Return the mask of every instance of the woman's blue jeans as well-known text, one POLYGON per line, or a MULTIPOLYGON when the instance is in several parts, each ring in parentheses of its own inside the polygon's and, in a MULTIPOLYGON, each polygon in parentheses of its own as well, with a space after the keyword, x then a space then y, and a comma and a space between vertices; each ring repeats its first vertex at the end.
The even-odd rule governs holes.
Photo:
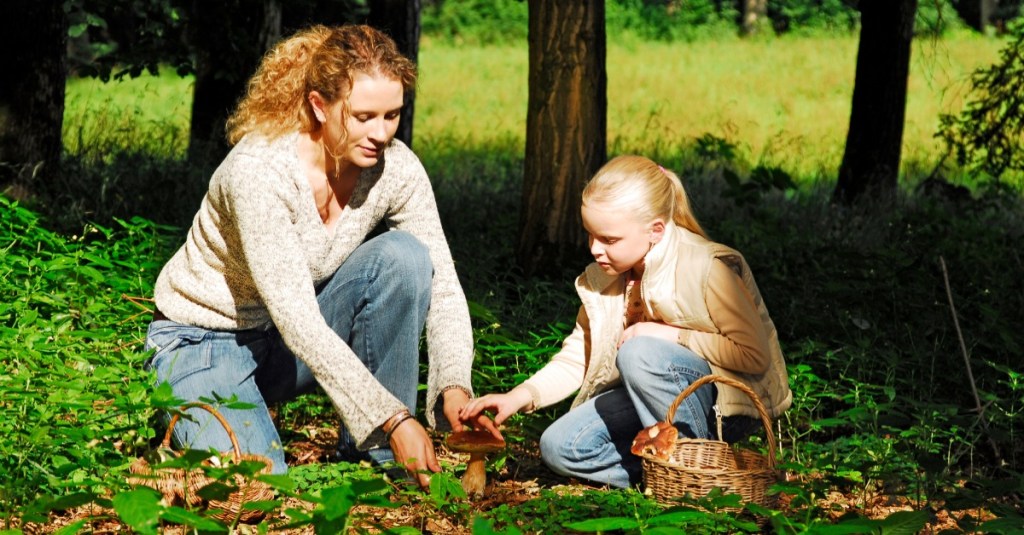
MULTIPOLYGON (((219 409, 236 434, 243 452, 267 456, 273 463, 273 473, 284 473, 287 469, 281 440, 267 407, 313 390, 317 383, 309 368, 285 346, 277 330, 214 331, 164 320, 150 323, 145 348, 155 350, 146 367, 156 371, 157 380, 169 382, 176 397, 186 401, 237 397, 238 401, 255 405, 252 409, 219 409)), ((361 244, 326 283, 317 289, 317 302, 328 325, 347 343, 376 379, 411 410, 415 412, 419 365, 419 342, 429 305, 433 270, 427 248, 409 233, 390 230, 361 244)), ((203 410, 190 409, 195 421, 180 420, 173 429, 173 438, 178 447, 204 450, 231 451, 232 445, 222 426, 203 410)), ((387 447, 359 453, 343 424, 339 433, 339 454, 343 460, 369 459, 383 464, 393 460, 393 453, 387 447)))
MULTIPOLYGON (((631 442, 640 430, 666 418, 666 412, 677 396, 694 381, 712 372, 708 363, 689 349, 675 343, 651 337, 635 337, 625 342, 619 349, 616 362, 623 384, 604 391, 568 412, 546 429, 541 438, 540 447, 543 460, 555 472, 562 475, 586 479, 601 484, 622 488, 640 483, 642 476, 641 459, 630 453, 631 442)), ((713 409, 717 395, 716 385, 708 384, 682 400, 672 420, 683 437, 713 439, 717 434, 713 409)), ((743 417, 725 418, 723 433, 727 441, 738 440, 756 428, 757 419, 743 417)))

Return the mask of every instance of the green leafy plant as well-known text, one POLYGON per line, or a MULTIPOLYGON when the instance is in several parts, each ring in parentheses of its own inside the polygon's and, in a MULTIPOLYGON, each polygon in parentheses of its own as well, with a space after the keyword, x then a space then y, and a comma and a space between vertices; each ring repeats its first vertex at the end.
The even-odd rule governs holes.
POLYGON ((468 516, 470 508, 467 495, 463 488, 460 480, 451 471, 442 471, 442 472, 431 475, 429 491, 427 498, 433 507, 447 517, 454 518, 459 524, 464 523, 468 516))
POLYGON ((1008 172, 1019 173, 1024 172, 1024 159, 1021 148, 1021 140, 1024 133, 1024 116, 1019 105, 1015 105, 1024 95, 1024 24, 1016 21, 1010 25, 1011 38, 1000 53, 1000 60, 995 64, 975 70, 971 79, 971 93, 963 109, 958 115, 940 114, 940 125, 936 136, 943 140, 949 153, 954 155, 958 164, 987 174, 997 180, 1008 172))
MULTIPOLYGON (((345 481, 340 485, 331 487, 312 493, 305 493, 298 496, 302 499, 315 505, 312 511, 295 508, 291 508, 284 511, 290 520, 274 529, 294 529, 309 525, 318 533, 338 534, 357 533, 368 533, 359 518, 352 514, 352 509, 357 505, 369 505, 377 507, 397 507, 387 498, 389 486, 383 479, 376 479, 345 481)), ((402 533, 408 530, 385 530, 384 533, 402 533)))
POLYGON ((603 532, 611 530, 621 530, 625 533, 679 534, 696 532, 707 533, 751 533, 760 531, 757 524, 730 512, 742 506, 740 495, 723 494, 720 489, 714 489, 710 494, 698 498, 684 497, 677 500, 683 505, 671 507, 662 511, 648 509, 650 516, 641 515, 639 509, 630 517, 621 516, 600 518, 569 523, 566 526, 574 530, 586 532, 603 532))
MULTIPOLYGON (((602 519, 624 517, 631 518, 652 516, 661 508, 656 503, 634 490, 585 490, 580 493, 569 492, 556 489, 541 489, 538 497, 515 506, 501 505, 491 510, 488 515, 494 526, 499 529, 515 528, 527 533, 569 533, 579 529, 569 524, 591 520, 598 522, 602 519)), ((608 520, 609 524, 621 520, 608 520)))

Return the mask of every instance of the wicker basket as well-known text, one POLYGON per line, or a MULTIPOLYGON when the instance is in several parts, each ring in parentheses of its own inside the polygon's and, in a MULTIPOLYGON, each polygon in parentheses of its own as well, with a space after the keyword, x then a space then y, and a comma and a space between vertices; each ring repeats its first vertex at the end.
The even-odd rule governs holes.
POLYGON ((703 497, 716 488, 721 488, 724 494, 739 494, 744 502, 766 506, 770 505, 770 497, 766 493, 767 489, 778 480, 778 473, 775 468, 775 455, 776 443, 767 411, 755 393, 744 384, 725 376, 707 375, 695 381, 678 396, 668 409, 665 421, 670 423, 681 401, 702 386, 715 382, 738 388, 753 400, 765 429, 768 446, 767 457, 756 452, 733 447, 721 440, 695 439, 679 439, 665 461, 648 455, 642 456, 643 478, 646 487, 660 503, 667 505, 679 503, 674 498, 685 496, 703 497))
MULTIPOLYGON (((172 433, 181 415, 175 413, 170 421, 162 443, 153 454, 136 459, 128 469, 132 475, 128 479, 128 484, 146 486, 158 490, 169 504, 175 505, 200 506, 204 501, 197 492, 214 481, 200 469, 187 471, 181 468, 153 467, 170 457, 181 455, 170 448, 172 433)), ((206 504, 209 509, 217 510, 210 516, 225 521, 233 521, 236 517, 242 523, 258 522, 266 513, 258 510, 241 510, 244 504, 251 501, 266 500, 273 498, 273 490, 264 482, 247 479, 236 473, 234 483, 239 489, 230 494, 226 500, 211 500, 206 504)), ((231 458, 233 462, 256 461, 264 463, 261 473, 270 473, 272 462, 267 457, 251 454, 243 454, 236 436, 226 419, 214 407, 201 403, 191 403, 181 406, 182 411, 192 408, 200 408, 212 414, 226 430, 232 444, 231 458)), ((208 459, 205 464, 214 466, 208 459)))

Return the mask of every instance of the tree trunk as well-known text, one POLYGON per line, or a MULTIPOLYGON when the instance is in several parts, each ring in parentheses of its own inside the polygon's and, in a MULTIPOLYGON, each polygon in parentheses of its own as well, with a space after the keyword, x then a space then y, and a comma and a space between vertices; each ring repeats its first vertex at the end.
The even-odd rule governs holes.
POLYGON ((254 72, 262 56, 281 36, 281 0, 238 0, 230 2, 210 2, 206 0, 194 0, 190 17, 189 36, 196 54, 195 76, 188 157, 192 164, 209 164, 219 161, 228 151, 225 129, 226 120, 243 95, 248 79, 254 72))
POLYGON ((606 129, 607 95, 605 15, 603 0, 583 0, 568 2, 557 0, 529 0, 529 86, 524 177, 517 260, 528 275, 575 258, 584 253, 584 241, 580 212, 582 187, 606 160, 606 129))
MULTIPOLYGON (((368 24, 383 31, 394 39, 400 51, 414 63, 418 63, 418 53, 420 34, 420 18, 421 4, 420 0, 369 0, 368 24)), ((406 93, 396 137, 407 145, 412 147, 415 92, 406 93)))
POLYGON ((962 0, 953 4, 958 13, 967 25, 978 31, 985 31, 986 27, 992 24, 992 19, 996 11, 998 4, 998 0, 962 0))
POLYGON ((33 190, 59 184, 63 120, 65 96, 68 22, 60 0, 5 0, 0 8, 0 69, 5 79, 0 85, 0 186, 7 195, 18 198, 29 197, 33 190))
POLYGON ((862 196, 883 200, 892 198, 897 190, 905 112, 912 36, 917 0, 862 0, 859 5, 861 13, 861 27, 849 129, 843 158, 834 195, 835 200, 849 204, 862 196))
POLYGON ((764 25, 768 22, 767 15, 767 0, 742 0, 743 9, 741 30, 744 35, 752 35, 757 33, 760 27, 764 25))

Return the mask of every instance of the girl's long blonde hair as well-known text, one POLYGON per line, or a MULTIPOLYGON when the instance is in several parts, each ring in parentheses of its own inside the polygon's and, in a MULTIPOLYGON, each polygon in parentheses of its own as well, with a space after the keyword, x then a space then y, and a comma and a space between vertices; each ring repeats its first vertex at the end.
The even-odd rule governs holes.
POLYGON ((707 239, 707 235, 698 222, 692 210, 685 190, 678 176, 645 157, 633 155, 623 155, 613 159, 600 168, 593 178, 587 183, 582 194, 583 205, 591 202, 608 204, 633 214, 641 221, 648 222, 660 217, 666 221, 672 221, 678 225, 707 239))
MULTIPOLYGON (((317 91, 328 104, 346 100, 356 73, 379 74, 400 82, 407 93, 415 87, 416 66, 400 53, 392 38, 367 25, 349 25, 334 27, 315 25, 297 33, 273 47, 263 58, 256 72, 249 81, 245 95, 227 121, 227 138, 232 146, 248 133, 255 132, 274 138, 294 131, 311 132, 321 128, 307 97, 311 91, 317 91)), ((347 106, 342 115, 347 118, 347 106)))

